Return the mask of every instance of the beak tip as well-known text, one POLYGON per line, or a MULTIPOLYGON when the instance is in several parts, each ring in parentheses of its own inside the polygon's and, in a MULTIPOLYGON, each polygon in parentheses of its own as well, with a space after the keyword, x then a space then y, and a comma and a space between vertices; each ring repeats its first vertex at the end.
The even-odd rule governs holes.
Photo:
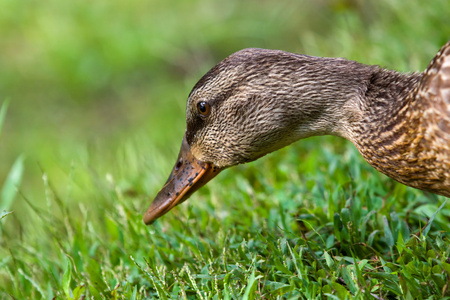
POLYGON ((158 218, 155 218, 150 214, 147 212, 146 212, 143 217, 142 220, 143 221, 145 225, 149 225, 153 224, 156 220, 158 218))
POLYGON ((144 218, 143 220, 144 224, 148 226, 148 225, 152 225, 155 221, 153 220, 149 220, 149 221, 144 218))
POLYGON ((204 185, 218 174, 222 170, 212 166, 211 163, 201 161, 196 159, 191 152, 190 148, 185 137, 184 137, 177 161, 166 183, 158 193, 150 206, 147 210, 143 217, 143 222, 147 225, 151 225, 157 219, 179 204, 186 200, 189 196, 204 185))

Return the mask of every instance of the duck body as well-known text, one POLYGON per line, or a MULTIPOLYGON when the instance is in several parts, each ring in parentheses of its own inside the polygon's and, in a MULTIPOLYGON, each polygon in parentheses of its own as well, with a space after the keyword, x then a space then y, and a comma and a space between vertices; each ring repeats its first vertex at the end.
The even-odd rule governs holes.
POLYGON ((303 138, 319 135, 336 135, 347 139, 355 145, 366 161, 379 171, 404 184, 433 193, 450 197, 450 42, 441 49, 424 73, 404 74, 339 58, 323 58, 289 53, 276 50, 254 49, 244 49, 229 56, 204 75, 192 90, 188 98, 186 114, 186 131, 177 162, 166 184, 158 194, 144 216, 144 222, 148 224, 181 202, 227 167, 252 161, 303 138))
POLYGON ((448 197, 450 197, 450 46, 448 42, 432 61, 424 73, 407 75, 401 74, 391 71, 383 70, 374 77, 364 102, 366 107, 366 113, 362 121, 351 129, 355 134, 351 140, 368 163, 384 174, 406 185, 419 189, 448 197))

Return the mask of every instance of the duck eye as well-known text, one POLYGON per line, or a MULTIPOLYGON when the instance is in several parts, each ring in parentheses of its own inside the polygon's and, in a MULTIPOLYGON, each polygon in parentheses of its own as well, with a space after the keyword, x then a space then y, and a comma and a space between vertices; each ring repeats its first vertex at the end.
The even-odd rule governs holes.
POLYGON ((210 106, 207 102, 201 101, 203 102, 199 102, 197 105, 198 112, 203 116, 207 116, 210 112, 210 106))

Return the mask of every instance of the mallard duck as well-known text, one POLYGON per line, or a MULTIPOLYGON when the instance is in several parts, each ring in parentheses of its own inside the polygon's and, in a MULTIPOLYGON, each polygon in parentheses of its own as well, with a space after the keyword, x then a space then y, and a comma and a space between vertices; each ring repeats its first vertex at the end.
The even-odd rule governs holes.
POLYGON ((333 135, 342 137, 353 143, 367 162, 380 172, 406 185, 450 198, 450 41, 438 53, 423 73, 404 74, 382 68, 340 58, 324 58, 263 49, 244 49, 229 56, 206 73, 193 88, 188 97, 186 113, 187 126, 177 161, 166 183, 144 215, 144 223, 149 224, 183 201, 223 170, 234 165, 250 162, 303 138, 320 135, 333 135))

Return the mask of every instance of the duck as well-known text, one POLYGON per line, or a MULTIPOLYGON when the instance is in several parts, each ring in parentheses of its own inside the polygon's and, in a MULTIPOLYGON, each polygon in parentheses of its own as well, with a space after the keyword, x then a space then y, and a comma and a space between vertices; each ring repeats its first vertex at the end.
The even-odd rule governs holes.
POLYGON ((168 179, 143 216, 144 223, 148 225, 185 200, 226 168, 253 161, 294 142, 311 136, 328 135, 339 136, 352 142, 365 160, 378 171, 407 186, 450 198, 450 40, 439 51, 424 72, 403 73, 342 58, 317 57, 274 50, 252 48, 244 49, 230 55, 207 72, 195 85, 188 96, 186 110, 186 128, 178 157, 168 179))

